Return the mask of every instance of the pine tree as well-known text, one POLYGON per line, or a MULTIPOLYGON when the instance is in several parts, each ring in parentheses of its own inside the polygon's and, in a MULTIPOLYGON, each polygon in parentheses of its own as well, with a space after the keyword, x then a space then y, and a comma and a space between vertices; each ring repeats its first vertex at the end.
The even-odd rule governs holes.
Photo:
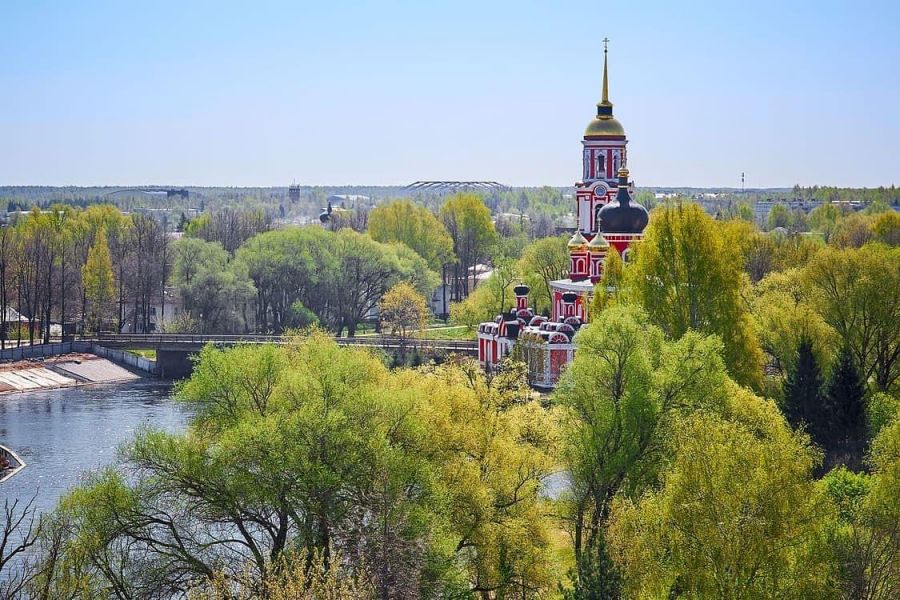
POLYGON ((823 383, 821 373, 812 349, 812 341, 805 336, 801 339, 798 349, 797 359, 793 370, 789 372, 784 384, 784 411, 788 420, 792 426, 797 427, 804 423, 814 442, 823 444, 823 437, 827 430, 828 420, 824 410, 822 395, 823 383))
POLYGON ((828 418, 828 430, 822 445, 830 452, 844 454, 849 453, 860 459, 862 454, 865 429, 865 410, 864 405, 865 387, 850 349, 845 345, 841 350, 836 366, 828 383, 824 401, 828 418))

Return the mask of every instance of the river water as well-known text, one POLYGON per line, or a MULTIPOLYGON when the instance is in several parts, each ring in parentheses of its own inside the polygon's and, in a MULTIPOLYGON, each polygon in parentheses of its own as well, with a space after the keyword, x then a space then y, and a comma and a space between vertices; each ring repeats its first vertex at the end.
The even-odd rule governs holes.
POLYGON ((189 417, 188 409, 171 398, 171 384, 145 380, 131 383, 70 388, 0 395, 0 443, 14 450, 29 465, 0 486, 0 507, 4 499, 20 499, 23 503, 36 494, 36 506, 41 511, 52 510, 62 494, 79 482, 86 472, 116 461, 118 447, 132 438, 136 430, 148 426, 169 431, 184 430, 189 417))

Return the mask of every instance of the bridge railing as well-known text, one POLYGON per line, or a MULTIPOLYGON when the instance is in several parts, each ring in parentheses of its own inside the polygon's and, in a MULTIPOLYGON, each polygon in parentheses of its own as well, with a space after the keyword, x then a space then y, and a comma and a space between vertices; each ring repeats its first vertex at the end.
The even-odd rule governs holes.
MULTIPOLYGON (((261 344, 269 343, 282 344, 290 340, 291 336, 251 334, 106 334, 84 339, 96 344, 110 346, 128 346, 134 348, 152 348, 170 345, 183 345, 200 346, 210 343, 216 345, 261 344)), ((416 338, 402 338, 390 336, 362 336, 360 337, 338 337, 334 338, 338 344, 346 346, 356 346, 394 348, 404 346, 410 349, 426 349, 469 352, 477 350, 477 340, 451 340, 416 338)))

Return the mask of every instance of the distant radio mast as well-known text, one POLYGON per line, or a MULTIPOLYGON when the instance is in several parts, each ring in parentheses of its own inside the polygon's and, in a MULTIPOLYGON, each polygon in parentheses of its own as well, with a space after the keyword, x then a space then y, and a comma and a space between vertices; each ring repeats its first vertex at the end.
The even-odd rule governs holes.
POLYGON ((742 171, 741 176, 741 189, 742 195, 744 192, 745 175, 742 171))

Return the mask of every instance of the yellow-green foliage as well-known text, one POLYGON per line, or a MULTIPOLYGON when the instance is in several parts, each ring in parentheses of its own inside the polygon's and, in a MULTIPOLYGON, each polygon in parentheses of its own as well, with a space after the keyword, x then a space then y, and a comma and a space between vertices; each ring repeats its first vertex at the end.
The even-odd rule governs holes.
POLYGON ((413 332, 421 330, 425 327, 429 310, 425 299, 409 282, 400 282, 386 292, 380 303, 380 316, 383 326, 393 335, 398 335, 404 339, 408 338, 413 332))
POLYGON ((773 404, 733 385, 721 409, 696 412, 679 421, 669 442, 673 459, 659 490, 649 491, 636 500, 621 498, 614 503, 609 534, 614 554, 624 572, 627 590, 630 597, 667 598, 673 587, 689 598, 801 598, 824 597, 829 578, 827 558, 818 543, 830 507, 814 484, 810 473, 818 458, 805 437, 791 431, 773 404))
POLYGON ((429 209, 417 205, 406 198, 380 205, 372 209, 368 216, 368 232, 374 240, 381 242, 400 242, 417 252, 428 264, 431 269, 438 271, 445 265, 456 261, 453 252, 453 242, 442 222, 429 209))
POLYGON ((82 274, 85 297, 88 303, 87 327, 92 331, 100 331, 103 327, 104 322, 110 322, 109 315, 114 308, 115 294, 115 284, 110 253, 104 228, 100 228, 96 234, 94 242, 88 252, 86 261, 82 269, 82 274))
POLYGON ((875 242, 858 249, 844 249, 826 248, 819 252, 804 269, 801 280, 804 286, 806 296, 826 323, 837 332, 841 343, 848 345, 865 381, 877 391, 892 391, 900 378, 900 362, 896 359, 900 351, 900 293, 900 248, 891 248, 875 242))
POLYGON ((327 562, 322 552, 316 552, 310 561, 296 557, 284 557, 271 565, 262 581, 257 580, 251 568, 235 576, 223 571, 217 571, 212 578, 197 585, 188 591, 187 600, 373 600, 378 597, 369 573, 358 567, 352 571, 344 569, 341 555, 332 556, 327 562))
POLYGON ((569 266, 569 256, 566 237, 550 237, 537 240, 526 246, 518 263, 517 268, 521 276, 530 287, 531 307, 538 313, 549 311, 552 305, 552 295, 549 285, 551 281, 561 279, 567 275, 569 266))
POLYGON ((620 254, 614 247, 610 247, 606 257, 601 278, 595 285, 589 311, 590 316, 598 315, 604 309, 614 304, 621 287, 624 275, 624 264, 620 254))
POLYGON ((625 271, 625 285, 629 299, 637 302, 645 309, 652 322, 660 326, 669 338, 676 339, 691 329, 720 336, 724 344, 724 357, 732 376, 745 385, 759 385, 761 381, 762 355, 754 327, 742 295, 749 282, 742 273, 739 249, 726 243, 726 237, 710 216, 694 203, 679 204, 654 209, 643 240, 636 250, 636 259, 625 271))
POLYGON ((465 300, 451 304, 450 311, 450 322, 456 325, 463 325, 470 329, 474 329, 480 323, 494 320, 496 316, 505 310, 510 310, 514 305, 514 297, 512 291, 513 283, 515 279, 514 272, 509 272, 509 267, 505 265, 503 273, 496 273, 480 284, 465 300))
POLYGON ((488 379, 474 363, 458 363, 424 369, 389 371, 378 356, 361 349, 341 349, 324 333, 313 332, 285 346, 241 346, 227 350, 204 347, 192 377, 178 387, 178 397, 194 407, 195 417, 184 435, 143 430, 123 453, 124 472, 106 471, 70 493, 58 513, 60 537, 41 577, 63 595, 73 588, 90 590, 86 597, 106 597, 114 589, 166 597, 191 583, 199 597, 218 598, 223 586, 234 583, 250 596, 266 585, 289 596, 308 582, 289 572, 278 574, 282 562, 322 557, 327 589, 364 593, 363 581, 341 575, 371 565, 371 579, 381 597, 398 597, 402 593, 456 596, 480 589, 549 591, 555 587, 555 550, 549 537, 553 522, 541 493, 542 480, 556 468, 554 419, 524 385, 521 369, 504 370, 488 379))
POLYGON ((800 269, 790 269, 786 271, 770 273, 755 286, 751 307, 759 338, 763 349, 771 358, 775 367, 783 375, 793 369, 800 340, 805 337, 811 341, 818 363, 827 370, 833 360, 839 345, 837 334, 823 319, 817 306, 810 300, 809 295, 802 285, 800 269))

